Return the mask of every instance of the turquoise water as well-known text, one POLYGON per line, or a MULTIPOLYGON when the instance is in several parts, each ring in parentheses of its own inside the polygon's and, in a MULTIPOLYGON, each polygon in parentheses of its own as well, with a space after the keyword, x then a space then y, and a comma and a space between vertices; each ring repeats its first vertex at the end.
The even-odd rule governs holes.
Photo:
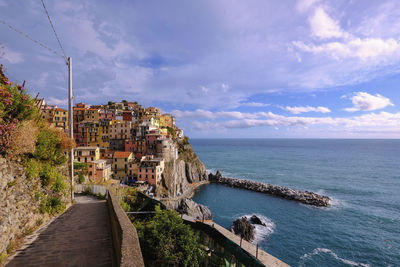
POLYGON ((200 188, 193 199, 197 202, 209 206, 213 213, 213 220, 229 229, 234 219, 244 215, 259 214, 268 225, 257 229, 258 234, 256 242, 266 251, 293 266, 400 266, 400 140, 342 140, 300 139, 191 139, 192 147, 208 169, 214 171, 220 169, 225 176, 246 179, 312 191, 327 195, 334 200, 330 208, 317 208, 262 194, 215 184, 207 185, 200 188))

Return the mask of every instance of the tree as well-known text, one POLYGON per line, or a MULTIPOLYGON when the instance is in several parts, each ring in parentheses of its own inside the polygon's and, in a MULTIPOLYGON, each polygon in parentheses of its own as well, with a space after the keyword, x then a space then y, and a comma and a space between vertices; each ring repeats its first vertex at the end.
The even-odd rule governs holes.
POLYGON ((187 225, 185 225, 180 217, 175 211, 167 210, 161 210, 158 204, 155 209, 155 216, 149 221, 145 223, 137 223, 136 227, 138 232, 142 252, 147 266, 200 266, 201 262, 203 262, 206 255, 204 249, 200 243, 198 235, 187 225))

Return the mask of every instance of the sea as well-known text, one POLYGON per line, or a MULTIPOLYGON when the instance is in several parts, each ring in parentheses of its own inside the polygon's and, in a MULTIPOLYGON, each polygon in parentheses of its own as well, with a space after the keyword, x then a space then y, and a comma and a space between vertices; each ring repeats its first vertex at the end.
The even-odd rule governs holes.
POLYGON ((263 250, 292 266, 400 266, 400 140, 289 139, 191 139, 190 141, 196 153, 209 171, 221 170, 223 176, 244 179, 316 192, 328 196, 333 200, 331 206, 326 208, 315 207, 256 192, 233 188, 223 185, 211 184, 200 187, 192 200, 208 206, 212 212, 214 221, 226 228, 230 228, 234 220, 243 216, 258 215, 267 226, 257 226, 255 241, 263 250))

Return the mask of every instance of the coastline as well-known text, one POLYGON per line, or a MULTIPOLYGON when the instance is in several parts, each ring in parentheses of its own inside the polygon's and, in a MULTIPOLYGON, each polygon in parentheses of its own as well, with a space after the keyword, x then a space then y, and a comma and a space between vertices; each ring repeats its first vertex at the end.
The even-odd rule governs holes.
POLYGON ((209 179, 210 183, 221 184, 236 188, 249 190, 255 192, 265 193, 271 195, 283 198, 289 200, 300 202, 304 204, 321 207, 326 207, 330 206, 331 200, 328 196, 321 195, 313 192, 307 191, 302 191, 286 187, 263 183, 240 179, 236 179, 227 177, 223 177, 219 170, 215 175, 211 173, 209 175, 209 179))

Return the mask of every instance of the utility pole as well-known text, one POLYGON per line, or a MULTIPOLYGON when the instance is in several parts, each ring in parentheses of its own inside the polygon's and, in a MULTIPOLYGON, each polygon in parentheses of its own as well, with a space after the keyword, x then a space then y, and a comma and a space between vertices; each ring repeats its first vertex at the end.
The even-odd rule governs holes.
MULTIPOLYGON (((72 58, 68 56, 68 63, 69 77, 68 81, 69 93, 69 103, 68 101, 69 109, 69 137, 74 140, 73 129, 73 103, 72 82, 72 58)), ((70 155, 71 167, 70 171, 71 173, 71 203, 74 199, 74 164, 73 166, 74 160, 74 150, 75 149, 71 148, 70 155)))

